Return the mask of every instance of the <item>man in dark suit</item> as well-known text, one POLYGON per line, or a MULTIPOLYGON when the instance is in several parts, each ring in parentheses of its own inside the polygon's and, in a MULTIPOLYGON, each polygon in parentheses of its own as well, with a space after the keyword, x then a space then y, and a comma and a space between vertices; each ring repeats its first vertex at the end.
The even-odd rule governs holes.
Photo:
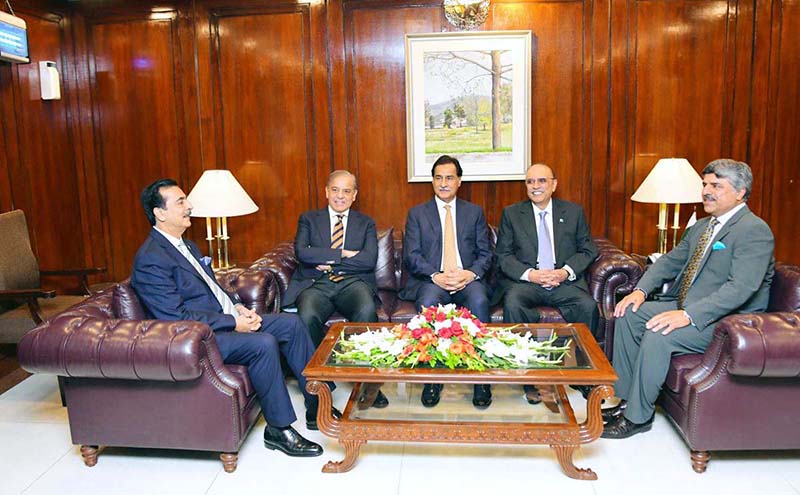
MULTIPOLYGON (((377 294, 375 271, 378 254, 376 228, 373 219, 351 208, 357 196, 358 190, 356 177, 348 171, 336 170, 329 175, 325 191, 329 207, 303 213, 299 218, 294 247, 299 264, 292 277, 284 297, 283 306, 287 310, 296 307, 299 316, 306 325, 315 346, 319 346, 325 335, 324 324, 336 310, 350 321, 361 322, 377 322, 376 306, 380 301, 377 294)), ((380 408, 389 405, 386 398, 379 390, 371 406, 380 408)))
POLYGON ((238 295, 227 292, 218 284, 208 264, 202 263, 197 245, 181 237, 190 224, 191 204, 174 180, 161 179, 146 187, 141 194, 142 207, 153 228, 135 256, 131 282, 145 308, 152 317, 165 320, 193 320, 208 324, 212 328, 224 363, 246 365, 250 380, 257 393, 267 425, 264 432, 264 443, 267 448, 280 450, 288 455, 306 457, 322 455, 322 447, 304 438, 290 426, 296 418, 280 368, 280 354, 284 355, 289 366, 297 378, 305 398, 307 427, 316 430, 317 397, 305 391, 306 381, 301 373, 313 352, 314 347, 301 320, 293 315, 270 315, 263 317, 239 303, 238 295))
MULTIPOLYGON (((411 209, 408 214, 404 234, 404 262, 409 276, 406 284, 399 294, 402 299, 414 300, 417 308, 440 304, 454 303, 467 308, 482 322, 490 322, 488 299, 483 277, 490 267, 492 260, 486 221, 481 207, 457 198, 457 192, 461 183, 462 169, 457 159, 445 155, 438 158, 432 168, 434 198, 411 209)), ((473 405, 479 408, 487 408, 491 403, 491 390, 489 385, 474 385, 473 405)), ((425 407, 434 407, 439 401, 442 384, 425 384, 421 399, 425 407)))
MULTIPOLYGON (((592 239, 583 208, 574 203, 552 198, 558 182, 551 168, 543 164, 533 164, 526 173, 526 188, 529 199, 509 206, 503 210, 496 249, 500 273, 498 289, 493 296, 493 302, 503 300, 505 322, 522 323, 526 322, 535 323, 541 319, 536 306, 549 306, 557 308, 568 323, 585 323, 593 334, 596 330, 599 314, 596 302, 589 293, 584 273, 597 256, 597 249, 592 239)), ((527 401, 535 405, 542 400, 533 385, 525 385, 527 401)))
POLYGON ((710 343, 716 323, 728 314, 762 312, 767 308, 771 283, 774 272, 774 238, 768 225, 750 211, 745 203, 751 193, 752 173, 748 164, 728 159, 719 159, 709 163, 703 170, 703 208, 710 216, 702 219, 686 231, 680 243, 647 270, 634 291, 617 304, 614 314, 618 319, 615 323, 613 363, 619 378, 615 386, 616 394, 622 401, 615 407, 604 410, 604 438, 624 438, 651 429, 656 400, 666 379, 671 358, 675 354, 702 353, 710 343), (644 302, 647 296, 671 279, 676 281, 666 293, 655 301, 644 302))

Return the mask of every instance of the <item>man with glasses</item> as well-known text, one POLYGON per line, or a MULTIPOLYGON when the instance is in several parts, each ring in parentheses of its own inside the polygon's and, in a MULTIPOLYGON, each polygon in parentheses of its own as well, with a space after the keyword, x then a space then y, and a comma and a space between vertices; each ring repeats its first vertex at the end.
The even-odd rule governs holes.
MULTIPOLYGON (((433 305, 453 303, 468 308, 481 322, 489 322, 489 309, 487 293, 482 277, 489 270, 492 260, 487 226, 482 207, 457 198, 463 172, 458 159, 445 155, 437 159, 432 168, 434 198, 411 209, 407 217, 404 242, 404 264, 409 275, 407 283, 400 293, 401 299, 414 300, 417 309, 433 305)), ((482 409, 491 405, 491 391, 489 385, 474 385, 473 406, 482 409)), ((441 384, 425 384, 421 398, 422 404, 427 407, 434 407, 440 400, 441 384)))
MULTIPOLYGON (((597 249, 592 239, 583 208, 577 204, 553 198, 558 182, 551 168, 544 164, 533 164, 526 173, 527 200, 506 207, 503 212, 497 241, 496 254, 500 273, 498 290, 494 293, 493 302, 503 300, 504 321, 508 323, 539 323, 538 306, 556 307, 568 323, 585 323, 593 334, 596 330, 599 314, 596 302, 589 293, 584 273, 597 256, 597 249)), ((525 385, 526 397, 529 403, 536 404, 542 400, 534 386, 525 385)))

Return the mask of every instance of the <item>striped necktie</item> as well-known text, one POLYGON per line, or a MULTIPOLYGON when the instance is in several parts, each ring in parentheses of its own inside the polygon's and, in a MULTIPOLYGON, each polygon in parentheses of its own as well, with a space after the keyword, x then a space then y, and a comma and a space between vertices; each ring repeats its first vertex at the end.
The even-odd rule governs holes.
MULTIPOLYGON (((343 221, 344 215, 340 214, 336 215, 337 221, 334 226, 331 238, 331 249, 342 249, 344 241, 344 228, 343 221)), ((337 275, 332 272, 329 275, 329 279, 334 282, 339 282, 345 278, 343 275, 337 275)))
POLYGON ((683 278, 681 280, 678 295, 678 308, 683 310, 686 297, 696 275, 707 246, 712 238, 715 228, 720 223, 716 218, 712 218, 706 230, 701 236, 695 249, 686 267, 683 278))
POLYGON ((198 273, 207 285, 219 303, 222 308, 224 313, 236 317, 238 313, 233 302, 225 292, 208 274, 201 266, 198 260, 191 252, 187 245, 181 240, 178 246, 178 250, 189 262, 198 273))

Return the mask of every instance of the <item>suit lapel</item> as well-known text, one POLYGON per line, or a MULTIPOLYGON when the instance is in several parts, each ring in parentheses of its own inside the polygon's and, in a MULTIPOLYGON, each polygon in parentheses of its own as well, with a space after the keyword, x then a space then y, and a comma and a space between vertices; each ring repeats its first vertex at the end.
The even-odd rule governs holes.
POLYGON ((363 237, 362 230, 362 219, 358 212, 350 209, 348 216, 345 234, 345 240, 343 245, 347 250, 347 246, 351 246, 353 245, 351 241, 355 238, 358 239, 363 237))
POLYGON ((186 271, 204 283, 204 285, 207 285, 202 277, 186 258, 180 252, 173 244, 162 235, 153 229, 150 235, 155 241, 163 249, 167 256, 173 260, 178 267, 186 271))
POLYGON ((561 247, 565 237, 565 221, 566 211, 561 202, 557 200, 553 199, 553 216, 552 220, 555 251, 554 258, 557 267, 561 264, 558 259, 560 253, 565 252, 561 247))
POLYGON ((430 231, 434 234, 435 238, 431 245, 432 250, 431 262, 437 266, 441 263, 443 239, 443 234, 437 206, 435 199, 433 199, 425 204, 424 210, 425 216, 430 226, 430 231))
MULTIPOLYGON (((722 227, 716 236, 711 239, 712 245, 707 248, 701 260, 700 265, 697 270, 698 275, 702 271, 713 250, 713 244, 722 240, 731 230, 736 223, 746 214, 750 212, 749 208, 746 205, 730 218, 722 227)), ((710 218, 708 220, 710 223, 710 218)))
POLYGON ((533 242, 532 247, 535 258, 538 254, 538 235, 536 229, 536 223, 533 214, 533 208, 530 201, 525 201, 518 204, 517 214, 523 233, 524 231, 533 242))
POLYGON ((318 210, 315 216, 316 229, 320 237, 320 243, 322 247, 331 247, 331 228, 328 208, 323 208, 325 209, 318 210))
POLYGON ((467 214, 466 202, 457 198, 455 202, 456 206, 456 218, 455 233, 458 246, 458 251, 460 255, 462 264, 465 264, 464 258, 464 254, 469 251, 468 247, 463 244, 465 236, 464 234, 466 230, 467 220, 466 216, 467 214))

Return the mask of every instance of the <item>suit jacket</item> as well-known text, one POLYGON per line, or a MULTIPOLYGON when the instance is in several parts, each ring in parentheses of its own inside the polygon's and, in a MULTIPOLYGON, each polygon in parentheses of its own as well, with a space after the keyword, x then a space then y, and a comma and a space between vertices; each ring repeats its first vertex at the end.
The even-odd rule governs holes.
MULTIPOLYGON (((774 237, 768 225, 745 206, 730 218, 711 241, 712 245, 706 251, 687 295, 685 309, 698 329, 703 330, 710 327, 723 317, 735 313, 765 312, 768 304, 770 287, 774 272, 774 237)), ((661 257, 647 270, 637 286, 649 294, 665 282, 675 279, 675 282, 661 299, 666 300, 676 299, 686 267, 701 237, 711 220, 710 216, 702 219, 686 231, 681 241, 673 250, 661 257)))
POLYGON ((300 216, 294 246, 299 265, 293 273, 282 303, 284 307, 292 306, 301 292, 309 287, 319 278, 326 275, 314 267, 318 265, 331 265, 335 274, 356 276, 367 284, 372 290, 375 298, 377 298, 375 271, 378 254, 376 228, 373 219, 350 208, 348 216, 343 249, 359 251, 357 255, 350 258, 342 258, 340 249, 331 249, 331 229, 328 207, 322 209, 306 212, 300 216))
MULTIPOLYGON (((513 283, 520 282, 520 278, 527 268, 537 268, 538 248, 539 243, 533 208, 531 201, 525 200, 509 206, 503 210, 498 236, 496 251, 500 271, 499 286, 493 297, 493 302, 499 301, 507 288, 513 283)), ((591 238, 589 227, 582 207, 574 203, 553 198, 553 231, 555 251, 555 267, 560 268, 567 264, 574 272, 577 278, 573 281, 565 280, 564 284, 577 286, 588 292, 588 286, 585 280, 584 273, 598 255, 597 247, 591 238)))
MULTIPOLYGON (((443 232, 435 198, 411 209, 408 214, 404 234, 404 262, 408 276, 405 286, 400 293, 401 299, 416 300, 419 288, 425 283, 432 283, 430 276, 440 271, 442 258, 443 232)), ((456 198, 456 220, 455 231, 459 253, 464 269, 472 271, 479 277, 480 283, 485 284, 484 276, 491 266, 493 259, 491 250, 487 225, 482 208, 475 204, 456 198)))
MULTIPOLYGON (((234 317, 223 313, 223 309, 207 284, 188 260, 161 234, 153 229, 135 256, 131 283, 149 316, 164 320, 186 320, 199 321, 207 324, 215 331, 223 331, 234 330, 236 322, 234 317)), ((185 240, 186 245, 212 280, 217 282, 210 267, 202 262, 199 249, 192 241, 185 240)), ((227 292, 235 304, 240 300, 236 294, 227 292)))

